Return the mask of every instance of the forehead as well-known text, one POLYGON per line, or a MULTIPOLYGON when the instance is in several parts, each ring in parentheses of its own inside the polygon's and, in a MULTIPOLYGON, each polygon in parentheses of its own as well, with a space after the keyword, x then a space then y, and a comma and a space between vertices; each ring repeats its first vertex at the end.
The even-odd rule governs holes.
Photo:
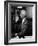
POLYGON ((26 10, 21 10, 21 14, 26 14, 26 10))

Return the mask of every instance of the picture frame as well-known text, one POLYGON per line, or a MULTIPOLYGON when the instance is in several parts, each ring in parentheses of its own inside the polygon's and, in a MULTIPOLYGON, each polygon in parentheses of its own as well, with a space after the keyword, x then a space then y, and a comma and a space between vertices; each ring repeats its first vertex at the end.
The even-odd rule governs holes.
MULTIPOLYGON (((4 43, 5 45, 9 45, 9 44, 32 44, 32 43, 37 43, 37 2, 30 2, 30 1, 4 1, 4 43), (34 39, 33 39, 34 41, 28 41, 28 42, 15 42, 15 43, 10 43, 8 41, 9 40, 9 32, 8 32, 8 29, 9 27, 8 26, 9 26, 8 21, 9 21, 8 18, 9 16, 8 16, 9 15, 8 12, 9 11, 8 8, 11 3, 20 3, 22 5, 24 4, 25 5, 25 4, 33 4, 29 6, 34 6, 35 5, 35 14, 34 14, 34 12, 33 12, 34 15, 35 15, 35 27, 34 30, 36 31, 34 33, 35 35, 34 35, 35 36, 34 39), (22 3, 23 3, 23 4, 22 3), (35 40, 34 40, 35 39, 35 40)), ((9 30, 11 30, 9 29, 9 30)), ((17 4, 16 4, 17 5, 17 4)), ((11 38, 10 38, 11 39, 11 38)))

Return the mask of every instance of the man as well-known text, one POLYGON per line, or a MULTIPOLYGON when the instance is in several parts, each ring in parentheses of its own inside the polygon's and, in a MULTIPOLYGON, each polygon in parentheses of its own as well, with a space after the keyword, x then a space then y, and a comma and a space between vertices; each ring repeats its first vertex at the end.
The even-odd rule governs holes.
POLYGON ((24 34, 27 28, 27 21, 28 23, 26 15, 26 10, 22 9, 20 12, 20 16, 22 21, 21 22, 20 26, 21 30, 20 32, 15 34, 17 36, 19 36, 19 38, 23 37, 24 39, 24 34))

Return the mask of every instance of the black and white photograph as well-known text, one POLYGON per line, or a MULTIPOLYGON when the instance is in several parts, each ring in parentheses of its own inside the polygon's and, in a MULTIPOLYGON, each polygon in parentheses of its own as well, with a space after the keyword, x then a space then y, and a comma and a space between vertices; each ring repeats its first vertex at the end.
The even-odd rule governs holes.
POLYGON ((4 4, 4 28, 5 26, 4 31, 4 44, 19 44, 22 43, 20 44, 27 43, 37 43, 37 2, 31 2, 17 1, 5 1, 4 4))

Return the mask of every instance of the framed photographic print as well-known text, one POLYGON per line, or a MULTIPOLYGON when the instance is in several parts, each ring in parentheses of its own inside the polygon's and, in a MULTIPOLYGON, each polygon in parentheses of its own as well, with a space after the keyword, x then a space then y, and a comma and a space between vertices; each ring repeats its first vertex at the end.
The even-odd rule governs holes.
POLYGON ((26 1, 5 1, 4 4, 4 44, 7 44, 5 45, 10 44, 25 44, 30 43, 28 44, 33 43, 37 43, 37 2, 32 2, 28 1, 30 2, 26 1))

